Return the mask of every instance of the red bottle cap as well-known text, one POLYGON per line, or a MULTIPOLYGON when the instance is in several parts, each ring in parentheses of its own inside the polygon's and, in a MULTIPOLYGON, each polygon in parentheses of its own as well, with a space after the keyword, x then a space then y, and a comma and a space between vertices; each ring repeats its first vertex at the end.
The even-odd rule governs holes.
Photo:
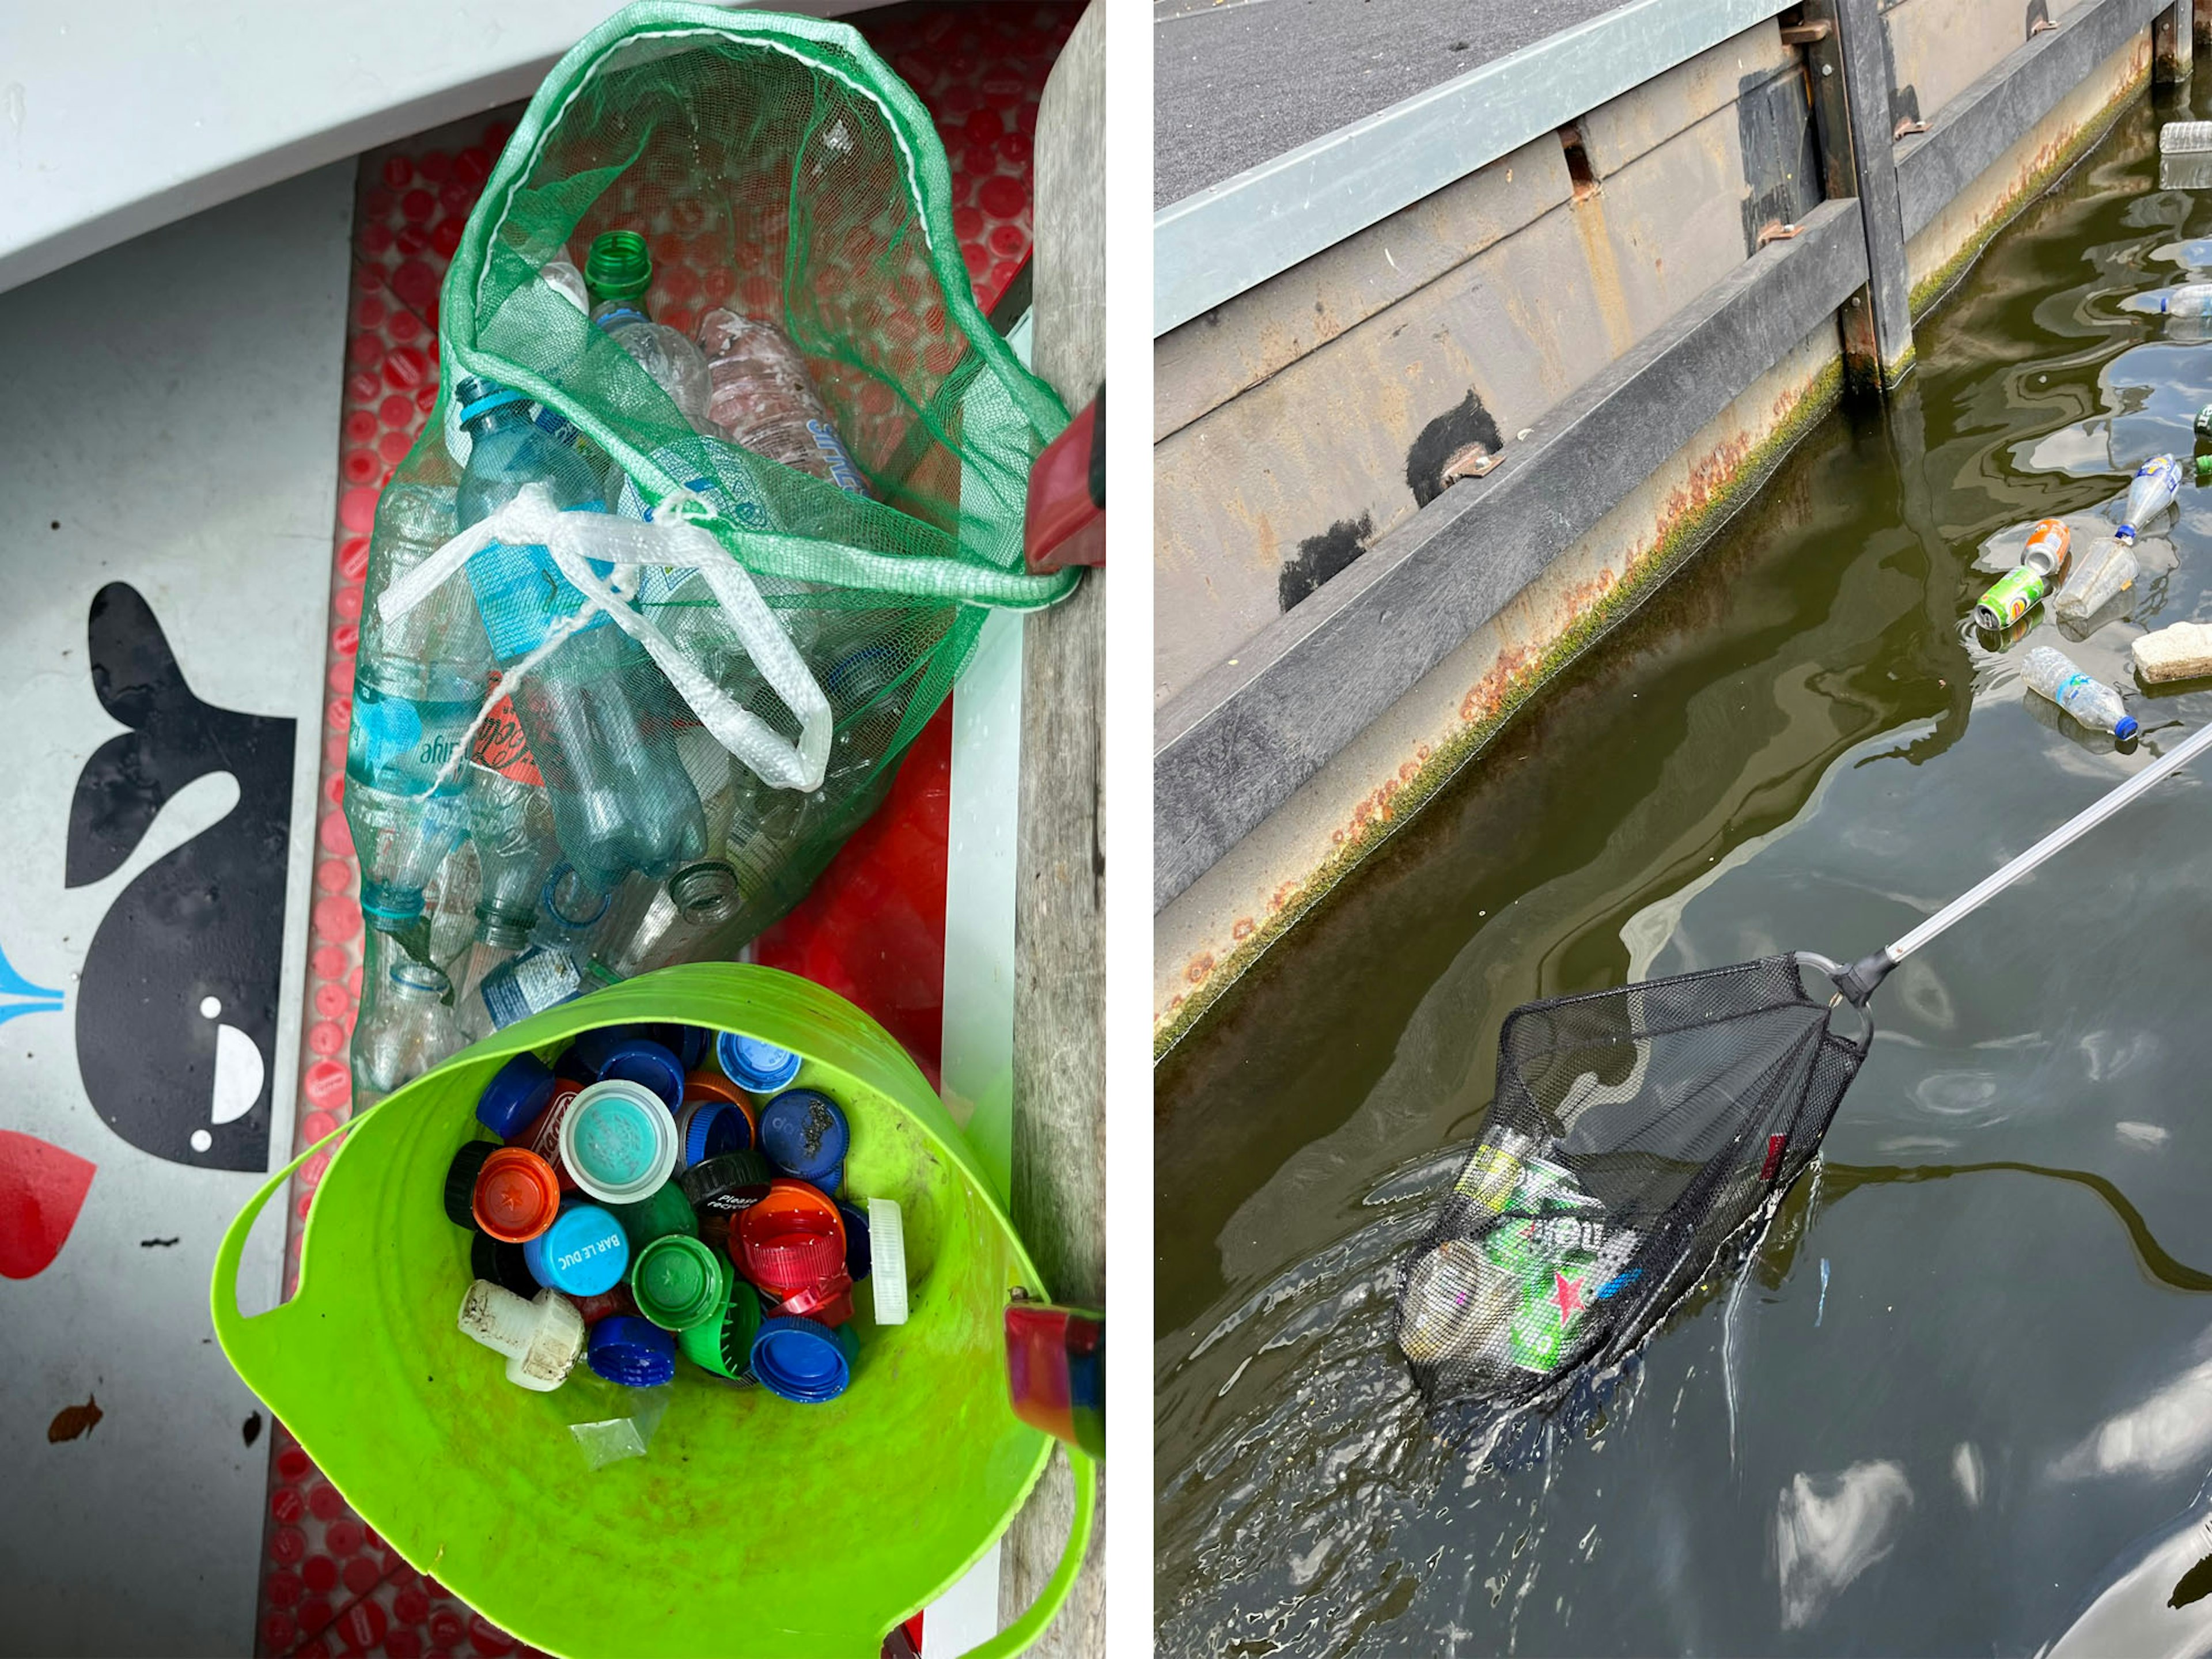
POLYGON ((474 1190, 473 1212, 479 1226, 494 1239, 519 1243, 537 1237, 550 1227, 559 1211, 560 1187, 553 1169, 543 1158, 521 1147, 501 1147, 486 1160, 474 1190))

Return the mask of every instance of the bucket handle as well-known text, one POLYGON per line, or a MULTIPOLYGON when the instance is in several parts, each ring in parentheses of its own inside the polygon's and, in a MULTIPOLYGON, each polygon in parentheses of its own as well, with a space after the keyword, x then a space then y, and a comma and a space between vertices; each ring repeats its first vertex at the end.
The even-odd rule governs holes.
POLYGON ((221 1242, 213 1272, 210 1290, 211 1316, 219 1342, 240 1376, 253 1387, 260 1369, 248 1354, 272 1350, 280 1340, 288 1310, 305 1301, 306 1277, 303 1250, 301 1278, 293 1297, 259 1315, 247 1316, 238 1307, 237 1280, 247 1238, 260 1212, 307 1161, 356 1127, 377 1108, 374 1106, 355 1115, 304 1151, 270 1177, 234 1218, 221 1242))
POLYGON ((1057 1567, 1038 1600, 1021 1616, 991 1639, 969 1650, 968 1659, 1009 1659, 1027 1650, 1054 1620, 1072 1591, 1087 1552, 1095 1516, 1097 1480, 1096 1466, 1089 1455, 1071 1445, 1066 1448, 1073 1481, 1074 1508, 1069 1539, 1057 1567))

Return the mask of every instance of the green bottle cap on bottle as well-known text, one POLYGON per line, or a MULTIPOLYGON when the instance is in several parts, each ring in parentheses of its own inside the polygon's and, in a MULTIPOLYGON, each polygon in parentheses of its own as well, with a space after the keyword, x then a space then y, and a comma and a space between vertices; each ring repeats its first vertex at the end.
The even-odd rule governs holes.
POLYGON ((595 304, 600 301, 636 299, 646 294, 652 281, 652 258, 643 237, 632 230, 608 231, 594 239, 587 256, 584 274, 589 295, 595 304))

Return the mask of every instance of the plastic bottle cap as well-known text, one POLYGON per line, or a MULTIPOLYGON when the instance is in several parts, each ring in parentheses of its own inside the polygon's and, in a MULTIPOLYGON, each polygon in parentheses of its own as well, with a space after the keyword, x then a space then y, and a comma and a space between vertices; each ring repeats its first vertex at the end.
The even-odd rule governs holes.
POLYGON ((618 1079, 601 1080, 580 1092, 562 1121, 559 1132, 559 1155, 585 1193, 610 1203, 633 1203, 648 1196, 673 1174, 678 1152, 674 1120, 655 1093, 635 1082, 618 1079))
POLYGON ((711 1052, 714 1033, 704 1028, 694 1025, 665 1024, 647 1028, 647 1036, 675 1052, 688 1074, 705 1065, 711 1052))
POLYGON ((630 1261, 627 1238, 614 1216, 596 1206, 571 1201, 546 1231, 524 1244, 527 1266, 538 1284, 574 1297, 592 1296, 610 1290, 623 1279, 630 1261))
POLYGON ((726 1220, 757 1204, 769 1194, 772 1173, 759 1153, 748 1150, 716 1156, 689 1169, 678 1177, 678 1184, 704 1224, 718 1217, 726 1220))
POLYGON ((774 1166, 801 1179, 811 1180, 837 1172, 847 1155, 850 1136, 848 1124, 842 1108, 817 1089, 793 1089, 776 1095, 760 1112, 760 1145, 774 1166))
POLYGON ((758 1095, 783 1089, 798 1076, 802 1062, 798 1054, 756 1038, 726 1031, 718 1037, 716 1056, 725 1075, 740 1088, 758 1095))
POLYGON ((641 1028, 625 1024, 587 1030, 578 1035, 573 1041, 566 1056, 588 1074, 589 1080, 598 1080, 609 1058, 624 1044, 642 1036, 641 1028))
MULTIPOLYGON (((490 1154, 501 1149, 496 1143, 481 1140, 464 1142, 452 1158, 444 1181, 442 1200, 445 1213, 455 1224, 475 1231, 478 1230, 472 1206, 477 1178, 490 1154)), ((489 1279, 493 1275, 480 1273, 476 1276, 489 1279)))
POLYGON ((682 1166, 688 1168, 732 1152, 750 1150, 753 1138, 752 1122, 738 1106, 717 1100, 689 1101, 678 1113, 678 1126, 683 1146, 682 1166))
POLYGON ((797 1182, 774 1182, 768 1197, 734 1217, 730 1235, 731 1255, 748 1279, 779 1299, 844 1273, 846 1245, 843 1221, 834 1204, 814 1189, 797 1182))
POLYGON ((654 1240, 674 1233, 698 1237, 699 1223, 687 1195, 674 1181, 665 1183, 645 1200, 612 1207, 629 1239, 634 1256, 654 1240))
POLYGON ((717 1316, 678 1333, 678 1349, 702 1369, 714 1374, 734 1379, 750 1379, 750 1352, 763 1316, 759 1299, 751 1287, 742 1281, 732 1281, 732 1295, 717 1316))
POLYGON ((528 1266, 526 1246, 496 1240, 479 1231, 473 1236, 471 1249, 471 1264, 473 1278, 488 1280, 525 1297, 533 1297, 542 1287, 528 1266))
POLYGON ((848 1328, 840 1332, 804 1317, 780 1316, 762 1321, 751 1348, 750 1370, 760 1382, 780 1397, 802 1403, 817 1403, 837 1397, 847 1388, 857 1346, 848 1328))
POLYGON ((844 1222, 847 1243, 846 1269, 848 1276, 856 1283, 866 1280, 871 1273, 871 1237, 868 1215, 865 1210, 851 1202, 839 1199, 836 1207, 844 1222))
POLYGON ((602 1320, 591 1328, 586 1359, 590 1370, 606 1381, 630 1387, 652 1387, 672 1381, 675 1373, 675 1340, 672 1334, 641 1317, 617 1316, 602 1320))
POLYGON ((2140 729, 2139 723, 2133 716, 2123 715, 2115 726, 2115 735, 2118 739, 2124 741, 2135 737, 2140 729))
POLYGON ((626 1286, 618 1285, 611 1291, 575 1299, 575 1305, 587 1328, 607 1318, 617 1316, 640 1317, 635 1302, 626 1286))
POLYGON ((636 1258, 629 1284, 642 1316, 665 1329, 679 1331, 713 1317, 728 1298, 727 1269, 717 1254, 693 1236, 672 1233, 653 1241, 636 1258))
POLYGON ((644 1037, 636 1037, 614 1047, 601 1063, 599 1079, 620 1079, 639 1083, 656 1095, 672 1113, 684 1101, 684 1070, 676 1054, 666 1047, 644 1037))
POLYGON ((685 1079, 685 1099, 687 1103, 701 1100, 717 1101, 738 1106, 744 1109, 749 1120, 757 1125, 757 1113, 753 1097, 731 1081, 718 1070, 696 1068, 687 1073, 685 1079))
POLYGON ((908 1317, 907 1269, 904 1251, 902 1213, 896 1200, 873 1197, 867 1201, 868 1218, 867 1229, 872 1269, 871 1275, 876 1324, 882 1326, 902 1324, 908 1317))
POLYGON ((853 1318, 853 1282, 842 1270, 832 1276, 818 1281, 787 1296, 774 1311, 779 1316, 805 1316, 836 1328, 853 1318))
POLYGON ((842 1193, 844 1181, 844 1165, 841 1163, 836 1168, 823 1174, 804 1178, 811 1185, 834 1200, 838 1198, 842 1193))
POLYGON ((548 1162, 554 1170, 563 1193, 579 1190, 577 1181, 562 1160, 559 1147, 559 1131, 563 1116, 584 1085, 556 1074, 556 1086, 544 1112, 513 1143, 524 1146, 548 1162))
POLYGON ((496 1239, 520 1244, 537 1237, 551 1226, 560 1209, 561 1195, 557 1178, 550 1164, 535 1154, 520 1147, 501 1146, 485 1161, 476 1184, 473 1202, 474 1219, 484 1233, 496 1239))
POLYGON ((477 1118, 503 1141, 513 1141, 544 1112, 557 1084, 553 1071, 532 1054, 525 1053, 515 1055, 495 1073, 478 1098, 477 1118))

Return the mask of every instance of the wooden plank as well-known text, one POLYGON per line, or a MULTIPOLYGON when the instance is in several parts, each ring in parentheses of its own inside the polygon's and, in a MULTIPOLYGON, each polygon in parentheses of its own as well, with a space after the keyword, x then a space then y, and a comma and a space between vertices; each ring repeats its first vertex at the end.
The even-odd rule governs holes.
MULTIPOLYGON (((1105 614, 1103 572, 1092 571, 1066 601, 1025 620, 1017 885, 1012 1218, 1056 1300, 1104 1306, 1104 811, 1103 766, 1105 614)), ((1104 373, 1104 15, 1092 0, 1052 71, 1041 98, 1036 136, 1034 367, 1073 410, 1097 394, 1104 373)), ((1062 1553, 1073 1522, 1073 1481, 1064 1454, 1060 1454, 1007 1534, 1001 1569, 1001 1617, 1010 1620, 1039 1596, 1062 1553)), ((1100 1514, 1084 1570, 1060 1616, 1030 1651, 1046 1659, 1104 1652, 1103 1475, 1100 1514)))

